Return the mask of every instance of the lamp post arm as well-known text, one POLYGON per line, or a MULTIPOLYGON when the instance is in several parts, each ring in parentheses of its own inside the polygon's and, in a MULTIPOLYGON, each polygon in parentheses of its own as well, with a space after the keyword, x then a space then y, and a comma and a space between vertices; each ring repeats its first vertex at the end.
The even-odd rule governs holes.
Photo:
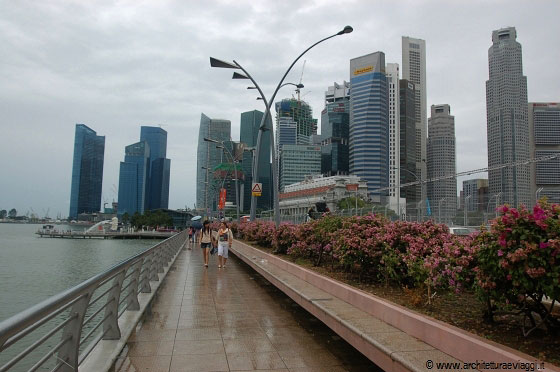
MULTIPOLYGON (((265 129, 265 124, 269 114, 270 114, 270 106, 265 96, 260 87, 248 71, 243 68, 238 62, 234 60, 234 64, 242 70, 251 81, 257 89, 265 105, 266 109, 260 124, 256 142, 255 151, 253 151, 252 178, 253 183, 258 183, 258 167, 260 156, 260 152, 262 140, 262 134, 266 128, 265 129)), ((254 222, 256 215, 256 208, 257 200, 255 196, 251 195, 250 220, 254 222)), ((272 150, 274 150, 274 142, 272 142, 272 150)), ((270 137, 273 137, 272 132, 270 137)))
POLYGON ((338 33, 337 33, 320 40, 315 43, 306 49, 294 60, 285 73, 279 83, 270 100, 270 102, 274 102, 276 95, 283 83, 286 77, 293 67, 301 57, 311 49, 317 45, 323 42, 336 36, 338 36, 338 33))

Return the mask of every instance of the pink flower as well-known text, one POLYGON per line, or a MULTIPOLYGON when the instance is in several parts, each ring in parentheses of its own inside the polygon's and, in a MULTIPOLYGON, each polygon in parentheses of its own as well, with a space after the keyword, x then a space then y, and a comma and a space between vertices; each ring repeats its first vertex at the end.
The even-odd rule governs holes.
POLYGON ((542 242, 539 244, 539 248, 541 249, 545 249, 548 248, 549 244, 549 243, 542 242))
POLYGON ((497 256, 501 256, 499 257, 503 256, 503 251, 502 250, 498 250, 497 254, 499 255, 497 256))

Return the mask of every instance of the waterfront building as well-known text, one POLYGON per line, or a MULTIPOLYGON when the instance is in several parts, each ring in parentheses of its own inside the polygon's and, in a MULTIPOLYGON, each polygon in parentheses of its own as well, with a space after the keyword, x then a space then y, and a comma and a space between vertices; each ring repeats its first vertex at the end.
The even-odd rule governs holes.
POLYGON ((486 212, 488 208, 488 179, 472 179, 468 180, 463 180, 463 189, 461 193, 461 203, 462 209, 467 208, 468 211, 471 212, 477 211, 486 212))
MULTIPOLYGON (((426 75, 426 47, 425 40, 403 36, 402 39, 402 77, 415 85, 415 111, 416 131, 415 135, 416 145, 416 167, 415 174, 422 180, 426 179, 427 171, 426 167, 427 145, 427 98, 426 75)), ((426 200, 426 187, 416 186, 416 200, 421 201, 426 200)), ((425 214, 427 207, 423 201, 420 213, 425 214)))
POLYGON ((167 132, 159 127, 142 126, 141 129, 140 141, 144 141, 148 143, 150 151, 150 156, 148 170, 148 175, 145 206, 145 210, 164 209, 168 209, 169 193, 170 171, 170 159, 166 159, 167 137, 167 132))
MULTIPOLYGON (((279 203, 281 214, 286 215, 305 215, 311 207, 320 202, 324 202, 331 212, 335 212, 337 209, 338 202, 346 198, 357 196, 365 201, 368 198, 367 185, 366 181, 357 176, 351 175, 339 175, 327 177, 320 175, 306 176, 303 181, 286 186, 283 192, 279 194, 279 203), (356 190, 354 184, 358 186, 356 190)), ((348 207, 353 209, 353 205, 348 207)))
POLYGON ((406 199, 401 199, 400 190, 400 102, 399 65, 396 63, 387 63, 386 69, 387 83, 389 96, 389 184, 390 188, 389 193, 389 208, 393 210, 398 215, 402 215, 406 204, 406 199))
POLYGON ((148 181, 150 150, 148 143, 143 140, 125 147, 125 154, 124 161, 120 163, 119 178, 118 201, 118 216, 120 217, 126 213, 130 216, 137 212, 142 215, 145 211, 146 191, 146 186, 148 181))
POLYGON ((72 171, 70 203, 69 219, 76 219, 80 213, 91 213, 100 211, 101 205, 101 200, 104 156, 105 136, 98 136, 95 131, 83 124, 76 124, 72 171))
POLYGON ((322 112, 321 119, 321 143, 322 148, 321 165, 321 173, 326 176, 345 175, 349 173, 349 135, 350 113, 349 107, 350 101, 350 83, 345 81, 341 84, 334 83, 325 93, 325 108, 322 112))
MULTIPOLYGON (((490 169, 505 164, 529 160, 529 133, 528 114, 527 81, 522 69, 522 51, 521 44, 516 41, 516 31, 514 26, 493 31, 492 36, 492 46, 488 49, 489 67, 489 78, 486 82, 488 159, 488 165, 490 169)), ((514 167, 505 167, 489 171, 489 185, 490 197, 498 198, 500 205, 505 203, 515 207, 521 204, 530 205, 533 199, 530 192, 530 165, 519 165, 514 167)))
POLYGON ((202 210, 210 207, 210 199, 209 190, 210 186, 214 184, 213 169, 218 165, 223 162, 223 150, 217 147, 219 144, 204 141, 204 138, 209 138, 218 141, 228 141, 231 137, 231 121, 219 119, 212 119, 202 113, 200 122, 197 155, 197 166, 196 173, 197 177, 196 198, 196 203, 197 209, 202 210))
MULTIPOLYGON (((456 173, 456 146, 454 117, 450 113, 450 106, 445 104, 431 106, 431 115, 428 125, 427 163, 428 179, 434 179, 443 177, 454 176, 456 173)), ((428 197, 433 215, 441 222, 450 223, 452 219, 456 214, 457 206, 457 181, 455 177, 429 182, 427 185, 428 197)))
MULTIPOLYGON (((537 103, 529 103, 528 110, 528 115, 530 138, 530 156, 536 158, 552 155, 560 155, 560 102, 548 103, 539 102, 537 103)), ((560 203, 560 158, 550 160, 531 164, 531 195, 535 197, 535 202, 539 199, 546 196, 549 202, 556 203, 560 203)))
MULTIPOLYGON (((404 79, 399 81, 400 119, 400 175, 401 185, 417 181, 416 176, 416 127, 415 104, 415 87, 413 83, 404 79)), ((406 212, 407 216, 417 215, 419 211, 417 207, 421 195, 416 191, 420 188, 413 186, 401 187, 401 195, 406 201, 406 212)))
POLYGON ((387 191, 375 192, 375 190, 389 187, 389 115, 388 90, 385 66, 385 56, 383 52, 377 52, 355 58, 350 60, 350 74, 351 78, 350 103, 349 156, 349 173, 359 176, 367 182, 370 199, 375 202, 384 204, 387 198, 387 191))
POLYGON ((279 168, 280 174, 279 181, 280 191, 284 190, 285 187, 294 183, 302 181, 309 175, 316 175, 321 173, 321 146, 305 145, 283 145, 283 147, 280 155, 279 168))
MULTIPOLYGON (((264 127, 268 130, 263 133, 261 140, 262 143, 259 157, 258 176, 258 182, 263 184, 262 196, 257 197, 257 208, 265 210, 271 209, 272 203, 271 161, 270 132, 272 129, 272 120, 270 115, 264 127)), ((240 141, 250 148, 255 148, 257 143, 257 138, 259 129, 264 113, 257 110, 241 113, 240 132, 240 141)), ((249 211, 251 203, 251 196, 253 157, 253 151, 244 151, 242 164, 245 181, 242 187, 241 194, 240 209, 244 211, 249 211)), ((293 142, 295 145, 295 124, 293 130, 293 142)))

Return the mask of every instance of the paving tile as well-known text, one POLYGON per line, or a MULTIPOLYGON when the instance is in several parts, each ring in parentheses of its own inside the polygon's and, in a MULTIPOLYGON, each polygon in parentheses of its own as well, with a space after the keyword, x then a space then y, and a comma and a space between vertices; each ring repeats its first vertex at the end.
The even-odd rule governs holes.
POLYGON ((245 353, 228 353, 227 358, 230 370, 235 371, 260 370, 266 370, 287 368, 277 352, 273 352, 245 353))
POLYGON ((141 357, 135 357, 129 356, 121 360, 118 360, 115 364, 115 372, 168 372, 170 367, 171 356, 141 357))
POLYGON ((237 328, 221 328, 221 335, 224 340, 230 339, 249 338, 266 338, 267 336, 264 330, 259 327, 241 327, 237 328))
POLYGON ((266 338, 240 338, 236 339, 224 339, 223 341, 226 353, 255 352, 259 352, 274 351, 274 348, 271 342, 266 338))
POLYGON ((184 355, 174 355, 171 360, 170 372, 220 372, 222 371, 227 372, 229 370, 225 353, 221 353, 219 354, 206 354, 184 355))
POLYGON ((178 329, 175 336, 175 340, 180 341, 185 341, 208 340, 221 340, 222 338, 219 328, 189 328, 185 329, 178 329))
POLYGON ((324 367, 341 366, 342 364, 340 360, 333 356, 330 352, 322 350, 317 350, 312 353, 306 352, 301 352, 290 350, 279 350, 278 352, 284 362, 288 368, 313 367, 324 367))
POLYGON ((140 341, 136 342, 128 342, 128 356, 145 356, 168 355, 172 355, 173 345, 174 341, 140 341))
POLYGON ((175 341, 173 349, 173 355, 198 354, 205 354, 224 353, 224 347, 223 343, 221 339, 211 339, 209 340, 199 340, 179 341, 175 341))

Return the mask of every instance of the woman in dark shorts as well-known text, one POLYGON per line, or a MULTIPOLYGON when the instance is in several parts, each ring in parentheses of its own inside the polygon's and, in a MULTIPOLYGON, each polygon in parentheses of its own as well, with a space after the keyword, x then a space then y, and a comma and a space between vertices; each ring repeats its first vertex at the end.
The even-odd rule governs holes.
POLYGON ((208 268, 209 256, 209 252, 212 246, 212 241, 213 237, 209 221, 204 221, 202 229, 200 233, 200 245, 203 251, 204 262, 204 266, 208 268))

